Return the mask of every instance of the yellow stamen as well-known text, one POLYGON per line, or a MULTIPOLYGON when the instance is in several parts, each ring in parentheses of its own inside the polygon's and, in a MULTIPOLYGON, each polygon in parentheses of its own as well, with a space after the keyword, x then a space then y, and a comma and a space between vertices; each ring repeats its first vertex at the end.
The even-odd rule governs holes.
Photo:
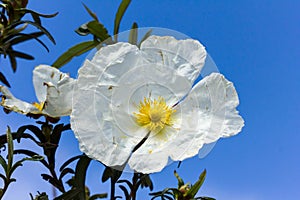
POLYGON ((166 126, 172 126, 173 124, 172 114, 176 112, 177 111, 173 109, 167 105, 165 100, 163 99, 165 98, 159 97, 156 101, 156 99, 152 100, 149 98, 144 97, 144 101, 140 101, 139 108, 139 113, 133 113, 135 117, 136 121, 139 125, 144 127, 151 131, 159 132, 160 131, 166 126))
POLYGON ((45 106, 45 102, 41 102, 41 103, 34 102, 33 105, 34 106, 39 110, 42 111, 43 110, 45 106))

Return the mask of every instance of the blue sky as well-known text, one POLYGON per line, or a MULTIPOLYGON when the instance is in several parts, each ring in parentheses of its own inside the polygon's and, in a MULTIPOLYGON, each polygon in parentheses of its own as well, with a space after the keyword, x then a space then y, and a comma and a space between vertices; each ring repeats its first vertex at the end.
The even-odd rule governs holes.
MULTIPOLYGON (((141 27, 161 27, 176 30, 202 42, 222 73, 230 80, 234 82, 240 98, 240 105, 238 109, 245 120, 245 127, 240 134, 232 138, 220 140, 209 155, 202 160, 197 157, 184 161, 178 171, 186 181, 194 182, 205 167, 208 172, 207 177, 200 194, 214 197, 218 199, 248 200, 283 199, 295 199, 300 198, 300 159, 299 155, 300 127, 299 79, 300 67, 300 29, 299 25, 300 17, 299 8, 300 2, 295 0, 247 0, 241 1, 237 0, 223 1, 219 0, 185 1, 168 0, 160 1, 156 0, 150 1, 133 0, 121 23, 121 31, 128 30, 135 20, 141 27)), ((52 19, 45 19, 43 23, 55 37, 57 43, 54 47, 49 41, 50 54, 33 42, 20 45, 19 49, 26 50, 37 58, 33 61, 19 61, 17 73, 13 74, 9 68, 5 66, 0 67, 8 77, 12 86, 12 91, 17 97, 30 101, 36 101, 32 83, 31 76, 33 67, 40 64, 51 64, 57 57, 74 44, 89 39, 78 35, 73 32, 78 26, 90 20, 80 1, 62 1, 56 0, 46 1, 30 0, 29 8, 45 13, 59 12, 58 16, 52 19)), ((24 169, 19 169, 15 176, 20 179, 10 187, 5 199, 29 198, 28 192, 43 191, 52 191, 48 184, 30 169, 44 170, 35 163, 26 163, 24 169)), ((120 1, 114 0, 110 1, 100 0, 96 1, 87 0, 82 1, 95 12, 111 33, 113 29, 114 16, 120 1)), ((176 186, 176 181, 172 174, 177 164, 173 164, 164 169, 161 173, 153 175, 156 190, 169 186, 176 186)), ((66 156, 79 154, 78 145, 72 133, 68 132, 62 138, 62 144, 58 155, 60 163, 66 156)), ((3 134, 7 124, 15 130, 21 125, 34 122, 24 117, 14 114, 7 115, 0 111, 0 130, 3 134)), ((91 187, 93 193, 108 191, 106 186, 100 186, 100 172, 98 163, 93 163, 88 175, 88 183, 91 187)), ((84 56, 75 59, 60 70, 68 72, 75 78, 77 71, 83 61, 84 56)), ((2 65, 8 65, 5 61, 1 60, 2 65)))

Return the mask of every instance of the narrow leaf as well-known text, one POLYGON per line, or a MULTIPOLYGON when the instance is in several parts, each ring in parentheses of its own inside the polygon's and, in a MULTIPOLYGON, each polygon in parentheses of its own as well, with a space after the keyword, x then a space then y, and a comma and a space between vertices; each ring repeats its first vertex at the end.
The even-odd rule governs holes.
POLYGON ((39 128, 33 125, 26 125, 19 127, 19 129, 17 130, 17 134, 20 135, 22 135, 26 130, 30 130, 40 141, 41 142, 43 143, 46 142, 46 138, 45 136, 39 128))
POLYGON ((8 87, 10 88, 11 87, 8 81, 2 72, 0 72, 0 81, 8 87))
POLYGON ((179 188, 184 185, 184 181, 183 180, 175 170, 174 173, 174 174, 178 181, 178 188, 179 188))
POLYGON ((93 12, 83 3, 82 3, 84 7, 89 14, 92 18, 99 22, 97 15, 93 12))
POLYGON ((100 43, 98 43, 94 41, 87 41, 78 44, 74 46, 69 49, 58 58, 52 65, 54 67, 59 68, 67 63, 73 58, 82 54, 92 49, 98 45, 100 43))
POLYGON ((6 51, 8 52, 10 57, 14 56, 12 57, 17 57, 29 60, 33 60, 34 58, 34 57, 28 54, 22 52, 11 50, 6 51))
POLYGON ((130 41, 128 42, 134 45, 137 45, 138 31, 138 26, 136 22, 134 22, 131 28, 128 41, 130 41))
POLYGON ((62 179, 65 175, 70 174, 75 174, 75 171, 73 169, 69 168, 64 168, 66 169, 63 169, 59 177, 59 180, 62 181, 62 179))
POLYGON ((188 191, 185 195, 186 196, 192 198, 194 198, 197 193, 202 185, 205 179, 206 175, 206 170, 204 170, 201 174, 198 180, 188 191))
POLYGON ((11 66, 11 67, 14 73, 15 71, 16 73, 17 66, 17 62, 15 56, 11 54, 8 54, 11 66))
POLYGON ((78 188, 81 192, 77 195, 79 195, 79 199, 85 200, 85 181, 87 169, 90 163, 91 160, 92 159, 86 156, 82 156, 79 160, 76 166, 75 171, 75 178, 76 188, 78 188))
POLYGON ((36 155, 32 157, 26 157, 20 160, 14 164, 10 170, 9 174, 12 175, 13 172, 20 166, 22 166, 24 161, 40 161, 44 159, 43 157, 39 155, 36 155))
POLYGON ((75 156, 66 161, 60 168, 59 170, 62 171, 64 171, 62 170, 72 162, 82 157, 84 155, 78 155, 80 156, 75 156))
POLYGON ((26 41, 33 39, 37 41, 39 43, 49 52, 49 50, 47 46, 46 46, 44 42, 43 42, 39 39, 37 38, 43 35, 45 34, 42 32, 35 32, 33 33, 26 34, 22 33, 19 33, 17 37, 15 37, 7 42, 12 46, 13 45, 14 45, 25 42, 26 41))
POLYGON ((21 24, 30 24, 34 26, 43 32, 53 43, 53 44, 57 44, 56 43, 53 37, 44 27, 37 23, 27 20, 25 21, 20 21, 16 22, 11 25, 11 28, 13 28, 21 24))
POLYGON ((91 33, 95 36, 101 40, 99 41, 105 41, 107 39, 111 37, 108 33, 107 29, 102 24, 97 21, 92 21, 88 23, 87 22, 87 27, 90 32, 91 33))
POLYGON ((130 200, 130 196, 128 191, 125 186, 121 185, 119 186, 120 188, 123 192, 126 200, 130 200))
POLYGON ((13 141, 11 133, 10 127, 8 127, 7 132, 7 137, 8 153, 8 157, 7 168, 7 172, 9 171, 12 166, 13 160, 13 141))
POLYGON ((6 173, 7 170, 7 164, 4 158, 0 155, 0 163, 6 173))
POLYGON ((92 195, 90 198, 89 196, 89 200, 93 200, 107 198, 108 194, 106 193, 102 194, 98 194, 92 195))
MULTIPOLYGON (((35 152, 29 150, 21 149, 17 149, 19 150, 15 150, 14 153, 15 154, 22 154, 33 158, 37 156, 38 154, 35 152)), ((47 162, 43 159, 39 160, 37 161, 39 161, 46 167, 48 168, 49 166, 47 162)))
POLYGON ((117 35, 119 32, 120 23, 124 14, 128 7, 131 1, 132 0, 122 0, 122 1, 119 7, 115 17, 114 26, 114 38, 116 43, 117 41, 118 35, 117 35))
POLYGON ((152 31, 152 29, 150 29, 150 30, 146 32, 146 33, 143 37, 139 43, 138 47, 140 48, 141 45, 143 41, 145 41, 150 35, 151 37, 152 31))
POLYGON ((18 12, 29 13, 37 15, 41 17, 47 18, 51 18, 56 16, 57 14, 58 16, 58 12, 57 12, 53 14, 44 14, 38 13, 32 10, 24 8, 19 9, 17 10, 18 12))

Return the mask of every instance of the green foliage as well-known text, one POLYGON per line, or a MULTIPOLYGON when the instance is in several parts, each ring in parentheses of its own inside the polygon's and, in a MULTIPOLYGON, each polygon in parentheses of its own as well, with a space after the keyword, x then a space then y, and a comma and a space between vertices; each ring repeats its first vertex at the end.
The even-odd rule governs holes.
POLYGON ((4 159, 2 155, 0 155, 0 163, 3 169, 4 173, 5 174, 0 174, 0 178, 2 178, 4 183, 4 187, 0 189, 0 199, 2 198, 6 191, 10 183, 14 182, 17 180, 14 178, 12 178, 12 176, 15 171, 18 167, 23 166, 23 163, 26 161, 39 161, 43 160, 43 157, 38 155, 38 154, 33 155, 30 157, 25 157, 18 161, 14 163, 13 160, 14 156, 14 152, 13 137, 10 128, 8 127, 6 135, 7 149, 7 160, 4 159))
POLYGON ((52 65, 54 67, 59 68, 66 64, 72 59, 77 56, 79 56, 84 53, 92 49, 98 45, 99 43, 96 41, 88 41, 77 44, 69 49, 58 58, 52 65))
MULTIPOLYGON (((114 41, 112 38, 107 29, 99 20, 96 14, 84 4, 83 5, 85 9, 88 13, 93 19, 93 20, 83 24, 74 31, 81 36, 87 36, 91 34, 93 37, 92 41, 83 42, 75 45, 69 49, 60 56, 57 59, 52 65, 57 68, 59 68, 71 61, 73 58, 81 55, 96 47, 99 49, 104 44, 108 45, 117 42, 117 35, 119 32, 119 28, 121 20, 123 16, 131 1, 132 0, 123 0, 120 5, 116 14, 114 26, 114 41)), ((137 29, 136 31, 136 36, 132 35, 133 42, 137 43, 137 29)), ((137 28, 137 24, 135 22, 133 26, 137 28)))
POLYGON ((176 188, 167 188, 163 190, 158 192, 150 193, 151 196, 153 196, 152 199, 153 200, 158 198, 172 200, 194 200, 198 199, 203 200, 215 200, 214 198, 208 197, 195 197, 198 192, 200 189, 205 179, 206 175, 206 170, 204 170, 197 181, 193 186, 188 183, 185 184, 183 180, 175 170, 174 174, 178 182, 178 187, 176 188))
POLYGON ((137 45, 138 33, 138 26, 136 22, 134 22, 131 28, 129 36, 128 42, 134 45, 137 45))
MULTIPOLYGON (((61 193, 55 200, 93 200, 107 198, 108 193, 95 194, 91 195, 89 189, 86 185, 86 177, 87 171, 92 159, 84 155, 75 156, 66 160, 57 171, 56 160, 56 154, 62 134, 66 131, 70 129, 70 124, 58 124, 59 119, 54 119, 46 117, 45 121, 37 121, 38 126, 32 125, 25 125, 18 128, 16 132, 11 132, 9 127, 7 133, 0 136, 0 148, 7 146, 7 157, 3 157, 0 153, 0 163, 3 173, 0 173, 0 177, 4 183, 4 187, 0 189, 0 199, 3 197, 10 183, 16 181, 12 176, 13 172, 22 165, 26 161, 36 161, 44 166, 47 171, 41 174, 42 178, 48 182, 61 193), (14 140, 21 143, 24 139, 30 141, 42 150, 43 157, 34 151, 27 149, 14 149, 13 142, 14 140), (26 156, 16 162, 13 161, 16 154, 26 156), (76 163, 75 169, 71 164, 76 163)), ((15 45, 31 40, 35 40, 40 44, 48 51, 50 51, 40 38, 44 35, 55 44, 54 38, 41 23, 41 18, 51 18, 58 14, 47 15, 41 14, 26 8, 28 0, 1 0, 0 6, 3 10, 0 13, 0 55, 2 55, 10 60, 11 68, 15 72, 17 68, 17 58, 32 60, 34 57, 26 53, 18 51, 14 49, 15 45), (29 25, 38 29, 38 32, 23 33, 29 25), (32 20, 21 20, 25 14, 31 15, 32 20)), ((92 20, 83 24, 74 31, 81 36, 92 36, 92 39, 75 45, 62 54, 53 64, 54 67, 59 68, 71 61, 75 57, 79 56, 95 48, 99 49, 105 45, 110 45, 118 42, 118 35, 121 21, 131 1, 132 0, 123 0, 120 5, 115 16, 113 33, 114 37, 111 36, 106 28, 100 21, 97 15, 84 4, 83 5, 88 14, 91 16, 92 20)), ((125 165, 112 167, 105 166, 101 179, 103 183, 110 180, 111 186, 110 199, 113 200, 123 198, 120 196, 115 196, 116 185, 122 191, 126 200, 136 200, 137 191, 141 188, 147 188, 152 191, 154 186, 149 174, 134 173, 131 180, 122 179, 122 174, 127 163, 123 164, 125 165)), ((191 200, 195 199, 208 200, 214 200, 214 198, 206 197, 195 197, 204 182, 206 175, 206 171, 204 170, 194 185, 185 182, 175 170, 174 174, 178 182, 177 188, 167 188, 158 192, 151 193, 152 199, 160 198, 170 200, 191 200)), ((141 44, 145 40, 153 33, 150 29, 138 42, 138 24, 134 22, 129 33, 128 42, 140 48, 141 44)), ((49 200, 47 193, 39 193, 34 197, 30 194, 31 200, 49 200)), ((146 140, 149 136, 150 132, 136 146, 131 153, 134 153, 146 140)), ((10 86, 5 76, 0 71, 0 81, 6 85, 10 86)), ((41 116, 33 116, 35 119, 41 116)))
MULTIPOLYGON (((0 13, 0 57, 2 54, 4 58, 9 58, 10 64, 14 73, 17 69, 17 58, 29 60, 33 60, 34 57, 26 53, 14 50, 15 45, 31 40, 35 40, 40 44, 48 51, 49 51, 48 47, 38 38, 45 34, 55 45, 55 41, 53 37, 48 31, 47 29, 42 26, 41 21, 41 17, 46 18, 56 17, 57 13, 49 15, 41 14, 34 11, 26 8, 27 4, 27 0, 13 0, 15 1, 2 0, 0 4, 2 10, 0 13), (29 24, 30 25, 40 30, 39 31, 30 33, 24 33, 29 24), (32 18, 32 21, 28 20, 21 20, 26 14, 30 14, 32 18)), ((4 74, 0 72, 0 81, 7 86, 10 87, 10 85, 4 74)))
POLYGON ((131 1, 132 0, 123 0, 121 3, 115 16, 114 27, 114 40, 117 41, 119 31, 120 23, 122 19, 124 14, 128 7, 131 1))

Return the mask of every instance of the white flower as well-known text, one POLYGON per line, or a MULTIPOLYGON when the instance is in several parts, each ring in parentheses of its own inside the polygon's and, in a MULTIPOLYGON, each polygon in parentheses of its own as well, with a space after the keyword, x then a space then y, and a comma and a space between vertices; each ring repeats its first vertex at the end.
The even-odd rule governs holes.
POLYGON ((196 155, 201 147, 205 144, 213 142, 222 137, 232 136, 240 132, 244 122, 236 110, 239 103, 236 91, 232 83, 225 79, 223 75, 214 73, 204 78, 193 87, 193 83, 198 76, 205 62, 206 52, 204 48, 198 41, 190 39, 180 40, 170 37, 151 36, 143 42, 140 48, 130 44, 121 42, 101 48, 96 54, 91 61, 86 60, 83 67, 79 70, 77 84, 74 92, 71 119, 71 126, 80 144, 80 149, 89 156, 100 161, 108 166, 118 166, 127 163, 135 171, 145 173, 159 172, 166 166, 169 157, 176 162, 196 155))
POLYGON ((6 86, 0 86, 0 91, 2 94, 2 98, 0 104, 2 106, 7 110, 17 112, 26 115, 44 115, 56 118, 61 116, 65 116, 70 115, 71 111, 72 103, 72 97, 73 87, 76 81, 68 76, 67 74, 61 72, 57 69, 50 66, 44 65, 40 65, 35 68, 33 72, 33 83, 37 98, 40 103, 28 103, 18 99, 13 96, 6 86))

